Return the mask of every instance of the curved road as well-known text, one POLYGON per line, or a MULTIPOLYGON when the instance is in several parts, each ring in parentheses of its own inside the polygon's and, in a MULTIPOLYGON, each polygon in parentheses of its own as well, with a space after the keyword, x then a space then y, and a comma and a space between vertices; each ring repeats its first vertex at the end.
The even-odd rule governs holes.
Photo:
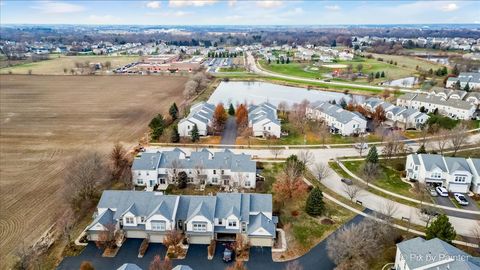
MULTIPOLYGON (((364 88, 381 91, 386 90, 396 90, 396 88, 388 87, 367 85, 342 82, 336 82, 320 80, 316 79, 312 79, 287 75, 276 73, 262 69, 255 60, 251 52, 247 52, 247 56, 246 60, 247 64, 246 66, 250 68, 250 71, 260 75, 268 76, 286 79, 293 80, 308 82, 321 83, 341 86, 354 87, 364 88)), ((402 92, 416 92, 416 90, 401 88, 397 89, 402 92)))

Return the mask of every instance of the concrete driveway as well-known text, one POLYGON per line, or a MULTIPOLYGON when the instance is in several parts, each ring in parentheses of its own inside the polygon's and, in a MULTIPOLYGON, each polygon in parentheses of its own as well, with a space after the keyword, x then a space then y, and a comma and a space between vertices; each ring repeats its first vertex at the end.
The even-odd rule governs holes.
MULTIPOLYGON (((115 258, 105 258, 101 256, 102 251, 97 248, 94 243, 90 243, 80 255, 73 257, 65 257, 57 269, 64 270, 79 269, 81 263, 86 260, 90 261, 96 269, 116 269, 125 263, 134 263, 143 269, 148 269, 150 263, 157 254, 164 256, 166 253, 166 248, 161 244, 150 244, 145 256, 141 259, 137 258, 138 250, 142 241, 141 239, 128 239, 121 248, 115 258)), ((190 266, 195 270, 224 270, 229 264, 224 263, 222 259, 224 247, 221 245, 217 245, 215 255, 211 261, 207 259, 207 245, 190 245, 186 258, 182 260, 174 260, 172 264, 177 265, 181 264, 190 266)), ((327 240, 331 238, 332 234, 303 256, 297 259, 304 270, 327 270, 334 269, 335 265, 328 257, 326 248, 327 240)), ((250 257, 248 262, 246 263, 247 269, 276 270, 283 270, 288 262, 272 262, 271 248, 252 247, 250 250, 250 257)), ((347 226, 360 222, 365 217, 358 215, 344 225, 347 226)))
POLYGON ((237 133, 236 118, 233 116, 229 116, 225 125, 224 129, 222 133, 221 144, 224 145, 234 145, 236 141, 237 133))

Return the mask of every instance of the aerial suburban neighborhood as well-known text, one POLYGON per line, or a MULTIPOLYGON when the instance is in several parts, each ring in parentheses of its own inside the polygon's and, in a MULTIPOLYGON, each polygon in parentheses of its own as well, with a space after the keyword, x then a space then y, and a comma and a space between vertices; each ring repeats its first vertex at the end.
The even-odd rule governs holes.
POLYGON ((266 1, 167 0, 151 1, 24 1, 2 0, 0 4, 0 245, 0 269, 109 270, 263 270, 358 269, 401 270, 480 269, 480 27, 478 23, 480 3, 476 1, 266 1))

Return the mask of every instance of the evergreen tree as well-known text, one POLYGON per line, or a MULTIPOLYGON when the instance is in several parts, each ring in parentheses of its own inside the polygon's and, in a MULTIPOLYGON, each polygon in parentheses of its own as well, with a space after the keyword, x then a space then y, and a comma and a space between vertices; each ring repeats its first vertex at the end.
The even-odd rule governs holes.
POLYGON ((385 76, 385 72, 383 71, 382 70, 380 77, 384 78, 385 76))
POLYGON ((346 108, 348 104, 347 103, 345 99, 343 98, 341 98, 340 101, 340 105, 344 110, 346 108))
POLYGON ((419 154, 425 154, 427 153, 425 147, 426 146, 422 144, 418 149, 416 153, 419 154))
POLYGON ((286 63, 287 64, 291 63, 290 62, 289 56, 288 58, 287 56, 286 63))
POLYGON ((178 116, 178 108, 175 102, 174 102, 169 109, 169 113, 172 119, 172 120, 176 120, 178 116))
POLYGON ((461 89, 461 85, 459 80, 458 79, 454 85, 454 89, 456 90, 460 90, 461 89))
POLYGON ((452 225, 449 221, 448 217, 444 214, 440 214, 426 229, 426 239, 429 240, 434 238, 438 238, 449 243, 451 243, 454 238, 455 240, 456 234, 456 232, 452 225))
POLYGON ((375 145, 373 145, 370 149, 366 157, 365 161, 368 163, 377 164, 379 159, 377 149, 375 145))
POLYGON ((442 69, 442 76, 447 75, 448 74, 448 70, 446 66, 445 65, 442 69))
POLYGON ((196 124, 194 124, 194 125, 191 132, 191 138, 192 142, 197 142, 200 138, 199 132, 198 128, 196 124))
POLYGON ((470 90, 470 88, 469 83, 467 83, 464 88, 464 91, 469 92, 470 90))
POLYGON ((317 187, 314 187, 310 192, 306 201, 306 211, 309 215, 314 216, 321 216, 325 209, 325 206, 323 200, 323 195, 321 190, 317 187))
POLYGON ((176 125, 174 126, 173 126, 171 134, 170 141, 173 143, 178 143, 180 140, 180 136, 178 130, 178 126, 176 125))
POLYGON ((375 73, 375 78, 380 78, 380 73, 378 72, 375 73))
POLYGON ((428 72, 430 75, 433 75, 433 70, 431 67, 428 72))
POLYGON ((231 116, 234 116, 235 114, 235 110, 232 103, 231 102, 228 110, 228 114, 231 116))
POLYGON ((276 63, 279 64, 280 62, 278 58, 277 57, 276 63))
POLYGON ((178 173, 178 185, 177 185, 179 189, 183 189, 187 187, 187 179, 188 177, 186 172, 182 171, 178 173))
POLYGON ((459 74, 459 70, 457 65, 455 64, 452 70, 452 74, 454 74, 456 76, 460 75, 459 74))
POLYGON ((332 47, 336 47, 337 45, 336 40, 333 40, 331 46, 332 47))
POLYGON ((164 120, 162 115, 160 114, 157 115, 157 116, 153 118, 149 124, 149 128, 151 129, 151 134, 152 140, 158 140, 163 133, 164 129, 164 120))

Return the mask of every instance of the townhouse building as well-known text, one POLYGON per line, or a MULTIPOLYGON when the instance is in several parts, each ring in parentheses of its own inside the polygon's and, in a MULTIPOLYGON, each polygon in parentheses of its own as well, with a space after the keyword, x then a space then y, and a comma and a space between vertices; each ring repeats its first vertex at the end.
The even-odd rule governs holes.
POLYGON ((271 137, 280 138, 281 134, 281 124, 278 118, 277 113, 277 107, 272 104, 268 102, 264 102, 258 105, 250 105, 248 109, 248 116, 249 126, 252 130, 252 135, 256 137, 260 136, 263 137, 271 137))
POLYGON ((467 253, 444 241, 437 238, 426 240, 420 237, 418 237, 398 243, 397 248, 394 269, 399 270, 404 270, 451 269, 461 269, 480 270, 480 258, 472 256, 467 253))
POLYGON ((191 136, 191 132, 196 124, 200 136, 205 136, 208 134, 209 128, 211 128, 214 110, 215 110, 215 105, 203 102, 201 102, 194 105, 190 108, 190 112, 188 116, 180 120, 178 124, 178 131, 180 136, 184 137, 191 136))
POLYGON ((479 169, 480 159, 467 159, 459 157, 445 157, 441 155, 433 154, 411 154, 407 156, 405 167, 406 177, 411 180, 414 180, 434 186, 444 186, 448 191, 453 192, 466 193, 470 190, 476 193, 480 192, 478 186, 479 182, 478 169, 479 169))
POLYGON ((458 81, 460 84, 461 89, 464 89, 467 84, 468 84, 470 89, 480 89, 480 73, 476 72, 462 72, 456 77, 451 77, 447 79, 446 83, 446 87, 449 88, 454 88, 458 81))
POLYGON ((332 104, 327 102, 315 102, 306 107, 306 116, 311 119, 324 121, 330 129, 331 132, 335 134, 340 134, 343 136, 348 136, 356 134, 361 134, 366 132, 367 121, 360 113, 356 112, 352 112, 345 110, 336 104, 332 104))
POLYGON ((211 240, 234 239, 239 234, 243 235, 245 240, 252 246, 261 246, 272 247, 276 236, 276 225, 279 219, 272 214, 272 194, 240 193, 219 193, 215 196, 173 195, 164 195, 158 192, 131 191, 121 190, 108 190, 103 192, 97 207, 94 219, 91 224, 86 227, 87 238, 92 241, 98 240, 100 234, 108 228, 110 224, 114 225, 116 230, 121 230, 127 238, 147 238, 150 242, 161 243, 168 232, 176 229, 184 234, 189 244, 210 244, 211 240))
POLYGON ((256 184, 256 162, 252 160, 251 155, 241 154, 236 154, 227 149, 215 153, 205 149, 192 152, 189 157, 182 150, 175 148, 174 150, 149 152, 149 149, 138 156, 134 158, 131 170, 133 184, 137 186, 144 186, 148 189, 154 189, 163 190, 167 189, 168 185, 176 183, 179 172, 185 172, 187 175, 187 182, 202 185, 211 184, 232 187, 251 188, 255 188, 256 184))
POLYGON ((413 108, 417 110, 422 110, 427 113, 431 113, 436 111, 440 114, 449 117, 453 119, 457 119, 466 120, 470 119, 474 116, 476 109, 475 105, 464 100, 451 98, 447 99, 432 94, 430 95, 418 93, 407 93, 397 98, 397 106, 401 106, 405 108, 413 108))
POLYGON ((382 100, 378 98, 369 98, 363 103, 363 107, 369 111, 374 112, 379 105, 384 109, 387 120, 385 124, 389 126, 396 127, 403 129, 412 129, 410 128, 418 129, 422 127, 427 121, 429 117, 427 114, 421 112, 416 109, 412 108, 405 108, 394 105, 388 102, 382 100))

